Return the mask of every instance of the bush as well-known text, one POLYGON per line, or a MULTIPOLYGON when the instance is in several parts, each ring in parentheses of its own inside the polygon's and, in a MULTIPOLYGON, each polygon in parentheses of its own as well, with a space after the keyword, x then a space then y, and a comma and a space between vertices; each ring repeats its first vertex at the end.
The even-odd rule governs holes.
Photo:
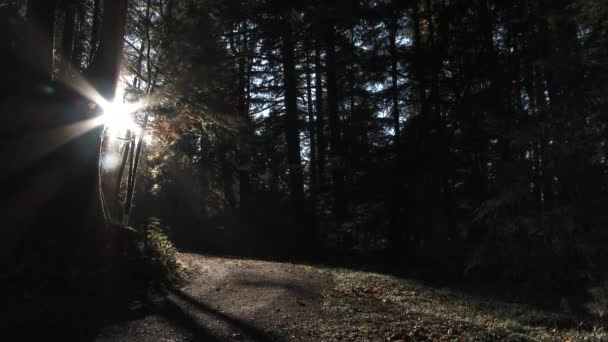
POLYGON ((149 219, 147 224, 143 225, 140 231, 141 235, 140 247, 146 267, 150 272, 150 277, 152 282, 167 285, 175 285, 185 280, 187 276, 187 268, 184 263, 179 260, 179 253, 173 244, 168 238, 166 232, 167 228, 162 226, 160 220, 154 217, 149 219))
POLYGON ((586 306, 590 314, 591 314, 601 321, 606 321, 608 314, 608 280, 605 280, 596 286, 589 289, 589 293, 591 297, 591 301, 586 304, 586 306))

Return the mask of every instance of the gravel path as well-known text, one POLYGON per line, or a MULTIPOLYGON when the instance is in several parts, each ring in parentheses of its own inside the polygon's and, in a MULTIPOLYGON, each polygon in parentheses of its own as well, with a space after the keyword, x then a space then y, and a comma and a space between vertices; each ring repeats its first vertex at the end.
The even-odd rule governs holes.
POLYGON ((222 258, 191 254, 182 254, 181 258, 189 267, 192 272, 192 278, 188 285, 178 291, 173 292, 166 298, 136 305, 131 309, 135 312, 142 311, 131 320, 105 328, 97 335, 96 341, 272 341, 296 339, 305 339, 309 327, 322 318, 321 306, 323 299, 323 293, 330 285, 329 276, 316 272, 307 272, 301 267, 287 263, 222 258))

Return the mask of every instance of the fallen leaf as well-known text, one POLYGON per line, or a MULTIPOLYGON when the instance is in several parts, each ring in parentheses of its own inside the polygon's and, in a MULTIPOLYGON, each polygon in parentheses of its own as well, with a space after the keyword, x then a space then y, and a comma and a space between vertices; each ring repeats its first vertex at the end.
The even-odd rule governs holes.
POLYGON ((494 325, 494 317, 491 315, 486 315, 483 317, 484 321, 484 326, 488 328, 492 328, 494 325))

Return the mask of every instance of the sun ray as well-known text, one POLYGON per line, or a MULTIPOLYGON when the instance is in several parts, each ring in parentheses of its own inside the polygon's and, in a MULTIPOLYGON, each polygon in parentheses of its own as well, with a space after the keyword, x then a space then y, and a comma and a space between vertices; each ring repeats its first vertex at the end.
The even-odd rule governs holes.
POLYGON ((14 165, 9 165, 7 169, 8 173, 13 172, 25 166, 42 158, 48 154, 56 150, 67 143, 103 123, 103 119, 100 115, 93 118, 87 119, 45 131, 35 135, 24 137, 13 145, 16 155, 21 156, 14 165))
POLYGON ((11 151, 15 151, 20 156, 19 161, 5 167, 3 174, 15 172, 31 163, 40 159, 74 139, 101 125, 105 125, 112 133, 123 132, 130 129, 135 135, 140 135, 141 128, 133 119, 133 115, 138 111, 149 106, 157 100, 154 95, 148 95, 135 102, 123 103, 123 96, 124 86, 119 83, 114 101, 107 101, 78 71, 65 72, 65 76, 58 80, 89 100, 91 104, 100 108, 101 112, 93 117, 86 118, 80 121, 51 129, 31 136, 25 137, 11 144, 11 151))

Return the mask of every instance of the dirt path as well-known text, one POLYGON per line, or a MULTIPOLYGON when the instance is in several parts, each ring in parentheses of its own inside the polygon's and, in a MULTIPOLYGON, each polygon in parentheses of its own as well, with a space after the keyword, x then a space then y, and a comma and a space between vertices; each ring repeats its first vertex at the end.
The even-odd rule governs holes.
POLYGON ((171 293, 167 299, 161 299, 133 306, 133 311, 142 311, 133 320, 108 327, 102 330, 95 341, 266 341, 307 338, 304 335, 322 318, 321 307, 324 292, 330 285, 329 276, 315 272, 306 272, 301 267, 286 263, 221 258, 190 254, 182 254, 182 260, 187 263, 193 274, 190 283, 180 291, 171 293))
POLYGON ((608 331, 591 318, 537 308, 524 303, 506 302, 449 287, 437 287, 412 278, 352 269, 213 257, 183 253, 182 260, 187 263, 193 274, 189 285, 164 297, 135 305, 129 318, 105 328, 97 335, 96 341, 323 341, 331 342, 348 341, 584 341, 608 341, 608 331))

